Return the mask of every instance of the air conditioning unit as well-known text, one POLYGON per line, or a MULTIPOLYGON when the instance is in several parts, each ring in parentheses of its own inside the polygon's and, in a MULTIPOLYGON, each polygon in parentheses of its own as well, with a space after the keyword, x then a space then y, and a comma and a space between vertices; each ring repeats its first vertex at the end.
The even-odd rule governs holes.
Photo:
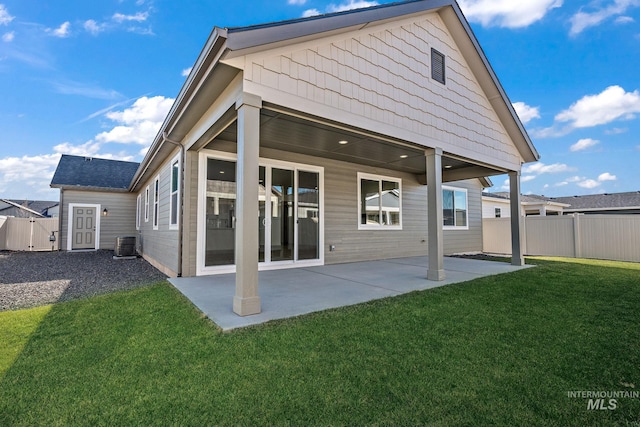
POLYGON ((125 257, 136 256, 136 236, 122 236, 116 238, 116 242, 115 246, 114 255, 117 257, 125 257))

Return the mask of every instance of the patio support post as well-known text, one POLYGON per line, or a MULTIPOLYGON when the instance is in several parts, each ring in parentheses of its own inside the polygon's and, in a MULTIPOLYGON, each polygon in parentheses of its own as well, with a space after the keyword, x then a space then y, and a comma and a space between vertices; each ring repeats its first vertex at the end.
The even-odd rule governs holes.
POLYGON ((259 148, 260 141, 259 134, 261 98, 251 94, 243 93, 236 103, 237 117, 237 133, 236 210, 235 251, 236 275, 236 288, 233 303, 233 311, 241 317, 261 313, 261 302, 258 293, 258 216, 259 148))
POLYGON ((525 265, 522 247, 522 222, 520 188, 520 171, 509 171, 510 191, 510 204, 511 226, 512 259, 511 264, 515 266, 521 266, 525 265))
POLYGON ((427 194, 428 198, 427 203, 428 225, 428 264, 427 280, 441 281, 445 279, 445 272, 443 264, 443 207, 442 184, 442 148, 425 150, 426 162, 427 194))

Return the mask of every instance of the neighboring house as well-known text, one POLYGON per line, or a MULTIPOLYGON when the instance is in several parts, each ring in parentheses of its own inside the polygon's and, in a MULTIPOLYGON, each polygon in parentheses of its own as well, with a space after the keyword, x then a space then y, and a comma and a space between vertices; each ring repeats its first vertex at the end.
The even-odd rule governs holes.
MULTIPOLYGON (((424 0, 394 3, 368 8, 249 27, 214 29, 147 154, 131 180, 115 194, 131 214, 118 233, 125 234, 136 228, 142 256, 170 276, 192 276, 236 271, 236 294, 232 307, 239 316, 261 312, 258 290, 258 269, 286 268, 429 254, 426 277, 431 280, 444 280, 443 254, 482 250, 481 190, 489 184, 484 177, 509 173, 513 202, 519 205, 521 164, 540 159, 455 0, 424 0)), ((522 263, 520 221, 512 220, 514 264, 522 263)), ((73 204, 84 204, 88 195, 98 209, 105 205, 98 190, 91 192, 74 191, 73 204)), ((71 198, 64 189, 63 212, 71 198)), ((109 215, 116 205, 108 201, 109 215)))
MULTIPOLYGON (((562 215, 569 206, 569 204, 560 202, 554 199, 543 196, 535 195, 520 195, 521 203, 520 216, 545 216, 562 215)), ((511 216, 510 209, 510 195, 506 192, 488 193, 483 191, 482 196, 482 218, 505 218, 511 216)))
POLYGON ((135 205, 136 196, 128 190, 131 180, 138 168, 138 163, 68 155, 62 155, 51 182, 51 187, 60 189, 60 204, 62 208, 59 215, 59 240, 60 250, 83 250, 114 249, 116 236, 136 236, 135 219, 136 210, 135 205))
POLYGON ((563 210, 565 214, 575 213, 592 214, 640 214, 640 191, 632 192, 610 193, 590 195, 561 197, 556 197, 550 198, 551 201, 571 205, 563 210))
POLYGON ((5 199, 0 199, 0 216, 6 216, 22 218, 37 217, 35 218, 58 217, 58 212, 59 202, 55 201, 37 201, 5 199))

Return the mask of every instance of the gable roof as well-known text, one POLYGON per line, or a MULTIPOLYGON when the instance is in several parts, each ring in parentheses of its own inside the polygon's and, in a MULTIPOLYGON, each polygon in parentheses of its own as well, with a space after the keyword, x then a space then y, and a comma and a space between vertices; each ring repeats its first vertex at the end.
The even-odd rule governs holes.
POLYGON ((70 155, 62 155, 51 182, 50 186, 54 188, 73 189, 95 189, 119 191, 126 191, 139 166, 140 163, 70 155))
POLYGON ((352 31, 403 17, 430 12, 438 13, 450 31, 451 35, 476 77, 478 82, 524 162, 536 161, 540 157, 463 14, 455 0, 409 0, 370 7, 303 18, 251 26, 224 28, 215 27, 207 41, 145 157, 131 185, 133 191, 176 147, 164 143, 168 140, 180 141, 191 131, 197 120, 211 105, 211 100, 217 98, 236 75, 238 70, 222 62, 250 53, 352 31), (184 114, 189 110, 199 110, 201 114, 184 114))
POLYGON ((633 192, 609 193, 591 195, 560 197, 554 197, 549 200, 561 203, 566 203, 571 205, 567 211, 596 210, 629 209, 631 208, 636 209, 640 209, 640 190, 633 192))

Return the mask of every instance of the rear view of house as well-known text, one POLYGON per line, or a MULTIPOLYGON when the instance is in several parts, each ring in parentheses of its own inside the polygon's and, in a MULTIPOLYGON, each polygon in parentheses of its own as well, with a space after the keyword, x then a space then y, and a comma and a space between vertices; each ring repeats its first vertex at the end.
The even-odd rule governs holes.
MULTIPOLYGON (((512 207, 519 211, 520 166, 539 157, 456 2, 419 0, 250 27, 214 29, 147 154, 124 190, 115 192, 131 214, 119 234, 137 231, 144 257, 170 276, 193 276, 236 271, 235 312, 243 316, 260 312, 260 299, 257 288, 259 270, 422 255, 430 255, 424 276, 432 280, 444 279, 443 254, 482 250, 481 190, 489 184, 485 177, 506 173, 510 174, 512 207)), ((512 216, 514 263, 521 263, 518 214, 512 216)), ((85 196, 99 198, 99 192, 74 193, 74 207, 85 196)), ((63 209, 73 209, 68 194, 63 209)), ((104 202, 88 204, 101 209, 104 202)))

